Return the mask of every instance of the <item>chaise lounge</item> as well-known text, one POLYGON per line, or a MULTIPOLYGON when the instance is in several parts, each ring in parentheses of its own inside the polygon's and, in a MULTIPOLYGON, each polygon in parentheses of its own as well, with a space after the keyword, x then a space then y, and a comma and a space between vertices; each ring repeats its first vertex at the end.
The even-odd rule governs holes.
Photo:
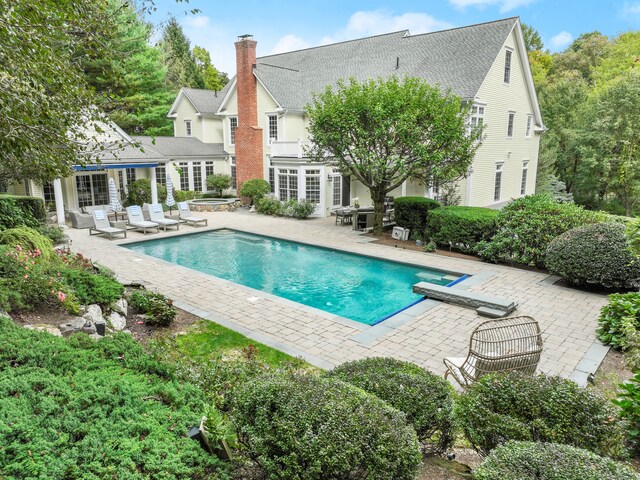
POLYGON ((134 205, 126 208, 127 217, 127 221, 128 225, 134 229, 142 231, 146 236, 148 230, 152 230, 155 229, 159 233, 159 224, 154 222, 145 220, 141 209, 139 205, 134 205))
POLYGON ((107 235, 111 241, 113 235, 118 235, 123 234, 125 239, 127 235, 126 229, 119 228, 113 227, 110 223, 104 210, 93 210, 92 213, 93 221, 93 225, 89 227, 89 231, 90 235, 107 235))
POLYGON ((166 231, 167 227, 171 227, 175 226, 178 230, 180 222, 177 220, 165 218, 163 210, 162 205, 158 203, 154 204, 150 204, 148 208, 149 215, 150 221, 157 223, 161 227, 166 231))
POLYGON ((189 206, 187 202, 179 202, 178 205, 179 215, 179 219, 188 224, 192 224, 194 227, 203 222, 206 227, 208 224, 208 220, 205 218, 193 216, 190 210, 189 206))

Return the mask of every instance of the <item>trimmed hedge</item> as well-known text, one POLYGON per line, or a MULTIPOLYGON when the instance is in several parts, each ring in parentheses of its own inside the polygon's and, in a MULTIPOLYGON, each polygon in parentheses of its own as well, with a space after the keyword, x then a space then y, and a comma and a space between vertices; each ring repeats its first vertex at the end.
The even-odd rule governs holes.
POLYGON ((551 272, 564 278, 571 283, 579 286, 596 285, 608 288, 634 288, 640 286, 640 260, 635 258, 629 249, 629 244, 624 225, 616 223, 598 223, 572 229, 560 235, 551 242, 547 248, 545 264, 551 272))
POLYGON ((395 220, 397 225, 409 229, 411 235, 417 234, 421 236, 425 230, 428 212, 434 209, 440 208, 440 204, 435 200, 423 197, 418 197, 408 196, 395 198, 394 203, 395 220))
POLYGON ((454 429, 452 387, 446 380, 414 364, 391 358, 374 357, 345 363, 337 367, 329 373, 330 377, 340 379, 375 395, 393 407, 405 413, 408 421, 415 429, 420 440, 426 443, 426 450, 432 453, 443 453, 452 446, 455 434, 454 429))
POLYGON ((459 206, 450 206, 428 211, 425 233, 425 239, 430 239, 440 246, 450 247, 465 253, 475 253, 477 243, 484 240, 490 240, 496 232, 496 221, 499 211, 487 208, 459 206))
POLYGON ((457 416, 467 438, 477 451, 485 455, 498 446, 510 440, 518 440, 563 443, 590 450, 605 456, 621 456, 625 454, 623 443, 625 434, 622 424, 616 421, 617 412, 611 403, 590 390, 579 386, 574 382, 560 377, 540 375, 530 376, 514 373, 498 375, 486 375, 469 387, 456 404, 457 416))
POLYGON ((560 444, 550 443, 522 442, 513 441, 496 448, 474 472, 474 479, 479 480, 639 480, 640 476, 631 469, 608 458, 601 457, 587 450, 560 444))
POLYGON ((280 478, 314 480, 364 478, 380 480, 392 480, 414 479, 421 462, 421 454, 415 431, 405 423, 405 416, 376 397, 341 381, 312 375, 292 374, 285 376, 261 376, 241 386, 234 396, 232 408, 232 418, 236 426, 239 441, 245 452, 264 472, 266 478, 280 478))
POLYGON ((46 211, 44 202, 42 198, 23 196, 17 196, 6 194, 0 194, 0 230, 22 226, 26 226, 34 228, 41 226, 46 222, 46 211))
POLYGON ((83 335, 76 335, 67 340, 22 328, 5 318, 0 318, 0 443, 0 475, 7 478, 160 479, 184 479, 227 478, 227 467, 187 436, 188 428, 198 424, 207 401, 202 392, 191 384, 175 379, 170 368, 151 359, 128 334, 120 334, 97 341, 83 335))

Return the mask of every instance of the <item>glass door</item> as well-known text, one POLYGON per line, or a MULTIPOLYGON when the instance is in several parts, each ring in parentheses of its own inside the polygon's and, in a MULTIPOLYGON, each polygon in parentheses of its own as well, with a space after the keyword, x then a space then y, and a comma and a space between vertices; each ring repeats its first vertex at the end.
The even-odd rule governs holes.
POLYGON ((95 173, 93 174, 78 174, 76 177, 76 186, 78 205, 81 209, 86 206, 105 205, 109 203, 108 186, 107 173, 95 173))

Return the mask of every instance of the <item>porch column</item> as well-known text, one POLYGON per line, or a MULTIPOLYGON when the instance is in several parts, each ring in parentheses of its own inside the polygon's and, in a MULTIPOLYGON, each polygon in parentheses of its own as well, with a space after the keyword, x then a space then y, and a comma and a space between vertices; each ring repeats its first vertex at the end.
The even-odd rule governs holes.
POLYGON ((151 203, 156 204, 154 203, 158 203, 157 183, 156 172, 156 167, 151 167, 151 176, 150 180, 151 190, 151 203))
POLYGON ((54 195, 56 210, 57 221, 59 226, 64 227, 65 225, 65 214, 62 187, 60 177, 53 180, 54 195))

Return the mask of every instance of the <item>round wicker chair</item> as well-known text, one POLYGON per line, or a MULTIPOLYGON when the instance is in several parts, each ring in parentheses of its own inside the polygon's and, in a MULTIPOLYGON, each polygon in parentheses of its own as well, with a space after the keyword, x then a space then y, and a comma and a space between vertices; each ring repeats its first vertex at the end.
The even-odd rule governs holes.
POLYGON ((445 379, 450 373, 462 387, 466 387, 485 374, 509 371, 519 371, 531 374, 535 373, 542 352, 543 344, 540 328, 536 320, 528 316, 518 316, 484 321, 473 331, 470 340, 469 351, 466 358, 445 358, 444 363, 447 368, 445 379))

